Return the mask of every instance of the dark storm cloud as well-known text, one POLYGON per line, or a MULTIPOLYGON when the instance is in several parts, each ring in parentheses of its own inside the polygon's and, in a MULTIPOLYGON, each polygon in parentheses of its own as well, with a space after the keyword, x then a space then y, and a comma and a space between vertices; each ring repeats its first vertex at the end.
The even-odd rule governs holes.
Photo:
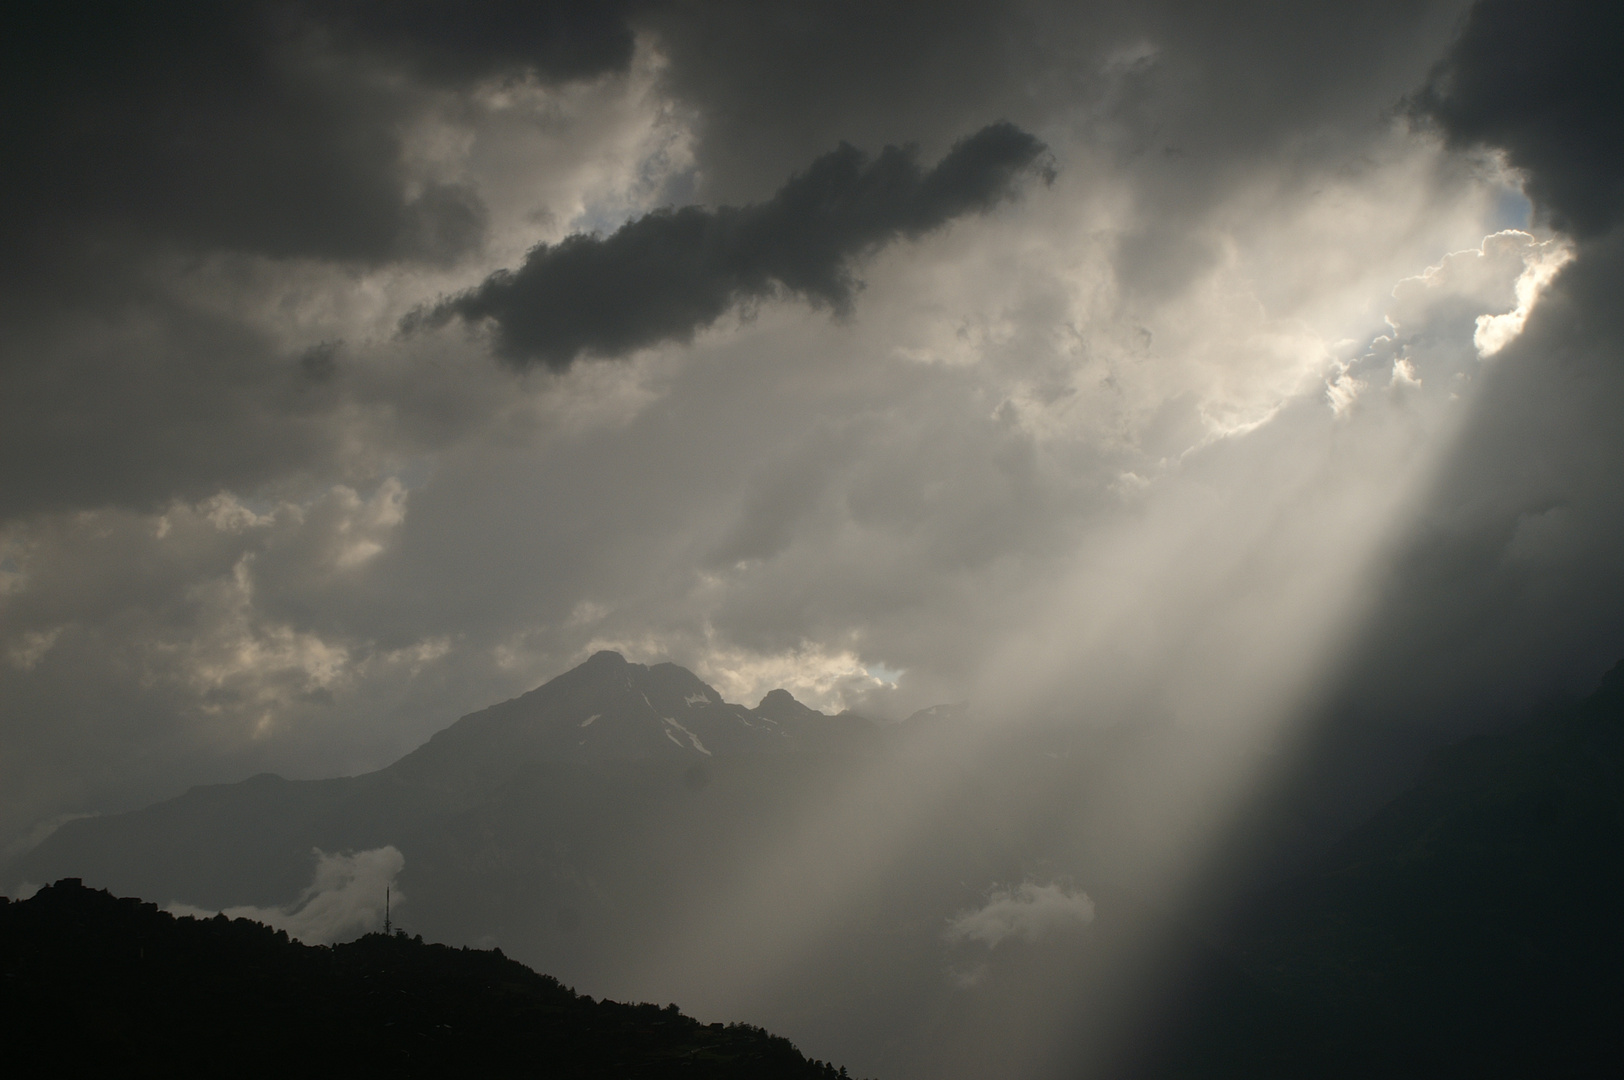
POLYGON ((1015 180, 1038 164, 1046 149, 1038 139, 1008 123, 995 123, 959 141, 933 170, 921 169, 915 149, 888 146, 873 160, 848 143, 823 156, 764 203, 710 210, 692 206, 655 212, 624 225, 606 238, 581 234, 531 250, 519 270, 497 272, 478 287, 408 319, 405 328, 442 325, 454 319, 494 322, 496 351, 516 367, 539 363, 562 370, 583 354, 613 356, 668 340, 686 340, 736 305, 787 292, 842 313, 848 310, 858 286, 853 261, 899 238, 916 238, 964 214, 985 210, 1011 195, 1015 180))
POLYGON ((1551 223, 1580 237, 1574 260, 1543 295, 1520 338, 1492 360, 1472 422, 1394 566, 1392 592, 1377 616, 1352 709, 1375 715, 1406 697, 1465 725, 1551 693, 1581 693, 1624 652, 1624 581, 1618 574, 1616 553, 1624 512, 1617 482, 1624 460, 1615 417, 1624 405, 1624 325, 1615 302, 1624 256, 1616 226, 1624 212, 1624 77, 1613 53, 1624 32, 1624 13, 1615 3, 1483 1, 1471 10, 1454 45, 1411 105, 1436 120, 1457 145, 1503 150, 1526 175, 1526 192, 1551 223))
POLYGON ((1362 5, 1308 5, 1249 0, 1219 5, 1172 0, 1127 4, 1020 0, 995 5, 976 0, 799 3, 795 0, 721 0, 703 5, 659 7, 638 15, 672 60, 666 81, 673 92, 699 109, 707 197, 726 202, 749 198, 816 147, 841 139, 872 145, 906 139, 943 147, 955 132, 1001 117, 1025 125, 1078 122, 1097 129, 1130 128, 1124 148, 1150 171, 1179 171, 1167 147, 1183 151, 1185 169, 1203 169, 1216 157, 1252 155, 1292 129, 1380 119, 1412 77, 1436 60, 1463 5, 1457 0, 1429 3, 1384 0, 1362 5))
POLYGON ((1523 0, 1488 0, 1473 7, 1458 41, 1413 103, 1418 111, 1437 120, 1455 145, 1503 148, 1512 164, 1527 172, 1527 193, 1556 226, 1585 237, 1612 227, 1624 206, 1624 67, 1619 64, 1619 42, 1624 40, 1624 7, 1606 0, 1556 0, 1534 3, 1523 0))
POLYGON ((475 6, 444 0, 335 0, 331 3, 310 5, 309 11, 345 42, 398 57, 427 77, 460 81, 482 77, 496 71, 529 69, 550 80, 582 78, 624 68, 632 57, 634 36, 624 17, 631 5, 621 0, 486 0, 475 6))
POLYGON ((625 68, 633 40, 615 4, 490 4, 471 9, 439 2, 262 3, 28 4, 9 15, 0 73, 0 123, 9 159, 0 186, 9 211, 4 232, 11 284, 29 283, 43 258, 105 261, 118 245, 159 242, 197 249, 371 261, 393 258, 447 259, 477 243, 484 227, 484 209, 474 191, 450 183, 409 186, 401 165, 401 131, 420 91, 409 82, 378 77, 392 67, 445 83, 529 70, 542 79, 576 78, 625 68))
MULTIPOLYGON (((1045 84, 1057 74, 1033 64, 1037 28, 1025 5, 953 0, 932 4, 909 2, 808 4, 776 1, 724 3, 658 7, 640 14, 672 61, 665 82, 675 94, 696 106, 702 139, 704 197, 717 203, 756 200, 814 153, 841 140, 869 146, 916 140, 939 152, 959 133, 1004 117, 1021 123, 1029 113, 1019 95, 1010 95, 1010 73, 1021 69, 1045 84)), ((1070 42, 1073 27, 1066 25, 1059 35, 1070 42)), ((1078 10, 1077 21, 1093 22, 1088 12, 1078 10)))
POLYGON ((336 346, 305 347, 285 309, 264 321, 249 313, 256 274, 320 281, 320 261, 369 268, 391 263, 445 264, 480 247, 490 214, 476 186, 413 160, 408 140, 438 108, 466 120, 468 90, 480 79, 523 78, 550 83, 626 70, 634 40, 619 3, 489 3, 262 0, 229 4, 180 0, 158 5, 105 2, 12 5, 0 50, 0 197, 8 208, 0 227, 0 387, 0 520, 52 508, 109 505, 154 507, 173 497, 203 497, 223 485, 252 487, 292 475, 334 475, 337 447, 356 442, 356 423, 336 346), (278 261, 272 270, 251 270, 255 256, 278 261))
POLYGON ((317 463, 333 452, 338 434, 315 422, 335 404, 330 394, 299 393, 291 371, 269 369, 275 346, 259 331, 226 318, 204 316, 146 296, 124 301, 144 304, 136 326, 117 326, 114 318, 91 318, 78 333, 70 318, 40 319, 41 325, 12 327, 0 369, 7 391, 0 413, 0 521, 39 510, 112 504, 156 507, 178 494, 193 498, 211 494, 224 481, 259 483, 317 463))
POLYGON ((1500 150, 1526 177, 1526 190, 1543 219, 1579 238, 1574 258, 1544 292, 1520 336, 1484 363, 1468 423, 1390 556, 1372 610, 1325 693, 1323 720, 1308 742, 1295 779, 1300 805, 1329 804, 1333 814, 1366 809, 1429 745, 1514 719, 1551 700, 1586 695, 1624 653, 1624 581, 1617 543, 1624 530, 1624 442, 1616 419, 1624 409, 1624 322, 1616 302, 1624 255, 1618 223, 1624 212, 1624 80, 1613 54, 1624 30, 1624 14, 1614 3, 1484 1, 1471 9, 1452 48, 1409 103, 1417 115, 1435 120, 1458 148, 1500 150))
POLYGON ((908 140, 943 148, 955 134, 1001 117, 1035 131, 1071 152, 1098 151, 1130 179, 1137 212, 1123 233, 1119 269, 1126 289, 1156 302, 1172 297, 1220 255, 1208 241, 1208 212, 1237 187, 1265 173, 1347 168, 1360 157, 1349 136, 1383 131, 1392 108, 1438 58, 1463 4, 1456 0, 1428 3, 1382 0, 1360 6, 1247 0, 1219 5, 1176 0, 1123 4, 1015 0, 997 5, 976 0, 800 3, 795 0, 726 1, 656 9, 640 14, 671 61, 666 83, 698 113, 700 197, 723 204, 760 198, 788 170, 836 139, 871 145, 908 140))

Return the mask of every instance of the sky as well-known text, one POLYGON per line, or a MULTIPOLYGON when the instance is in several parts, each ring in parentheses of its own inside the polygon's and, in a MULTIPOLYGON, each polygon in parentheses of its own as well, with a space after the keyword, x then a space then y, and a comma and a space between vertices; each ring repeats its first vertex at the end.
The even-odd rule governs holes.
POLYGON ((1014 718, 1165 723, 1238 749, 1196 787, 1231 793, 1281 747, 1338 746, 1377 774, 1424 746, 1590 686, 1624 654, 1624 376, 1616 284, 1623 269, 1624 151, 1616 10, 1602 3, 572 3, 258 2, 25 6, 4 47, 0 381, 0 851, 16 853, 71 816, 112 812, 267 770, 302 779, 383 767, 458 716, 525 691, 607 647, 639 662, 675 661, 746 705, 779 686, 814 706, 892 720, 938 702, 971 701, 989 726, 1014 718))

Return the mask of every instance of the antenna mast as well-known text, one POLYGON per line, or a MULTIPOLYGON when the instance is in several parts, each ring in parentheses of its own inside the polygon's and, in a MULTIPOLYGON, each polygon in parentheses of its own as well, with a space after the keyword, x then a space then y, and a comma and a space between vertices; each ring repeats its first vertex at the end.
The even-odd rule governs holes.
POLYGON ((391 932, 390 909, 390 888, 386 886, 386 914, 384 932, 387 937, 391 932))

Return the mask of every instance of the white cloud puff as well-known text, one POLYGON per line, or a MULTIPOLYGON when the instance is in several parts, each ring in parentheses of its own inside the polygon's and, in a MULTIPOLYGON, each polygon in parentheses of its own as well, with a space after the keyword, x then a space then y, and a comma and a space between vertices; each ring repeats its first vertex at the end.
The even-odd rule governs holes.
MULTIPOLYGON (((385 891, 390 889, 397 904, 403 898, 393 885, 404 865, 404 855, 392 845, 350 854, 330 854, 316 849, 317 864, 313 882, 292 904, 274 907, 238 906, 222 911, 229 918, 246 918, 284 931, 307 944, 324 944, 353 937, 382 927, 385 916, 385 891)), ((212 912, 177 902, 165 909, 176 916, 211 917, 212 912)))
POLYGON ((976 942, 992 950, 1011 938, 1031 942, 1057 931, 1087 927, 1095 918, 1095 904, 1087 894, 1057 883, 1043 884, 1027 881, 1011 888, 996 888, 983 906, 959 914, 950 921, 945 935, 948 941, 956 944, 976 942))

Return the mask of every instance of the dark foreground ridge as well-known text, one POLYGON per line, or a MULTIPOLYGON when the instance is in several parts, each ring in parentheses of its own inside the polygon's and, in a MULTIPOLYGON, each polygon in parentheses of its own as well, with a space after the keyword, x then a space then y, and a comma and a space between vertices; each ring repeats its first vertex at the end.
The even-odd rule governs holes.
POLYGON ((751 1025, 704 1025, 669 1006, 595 1001, 494 951, 458 949, 397 935, 370 934, 348 944, 313 948, 249 920, 177 918, 151 904, 84 887, 67 878, 21 902, 0 901, 0 1029, 13 1075, 234 1076, 350 1075, 355 1076, 515 1076, 834 1080, 847 1072, 805 1058, 790 1042, 751 1025))

